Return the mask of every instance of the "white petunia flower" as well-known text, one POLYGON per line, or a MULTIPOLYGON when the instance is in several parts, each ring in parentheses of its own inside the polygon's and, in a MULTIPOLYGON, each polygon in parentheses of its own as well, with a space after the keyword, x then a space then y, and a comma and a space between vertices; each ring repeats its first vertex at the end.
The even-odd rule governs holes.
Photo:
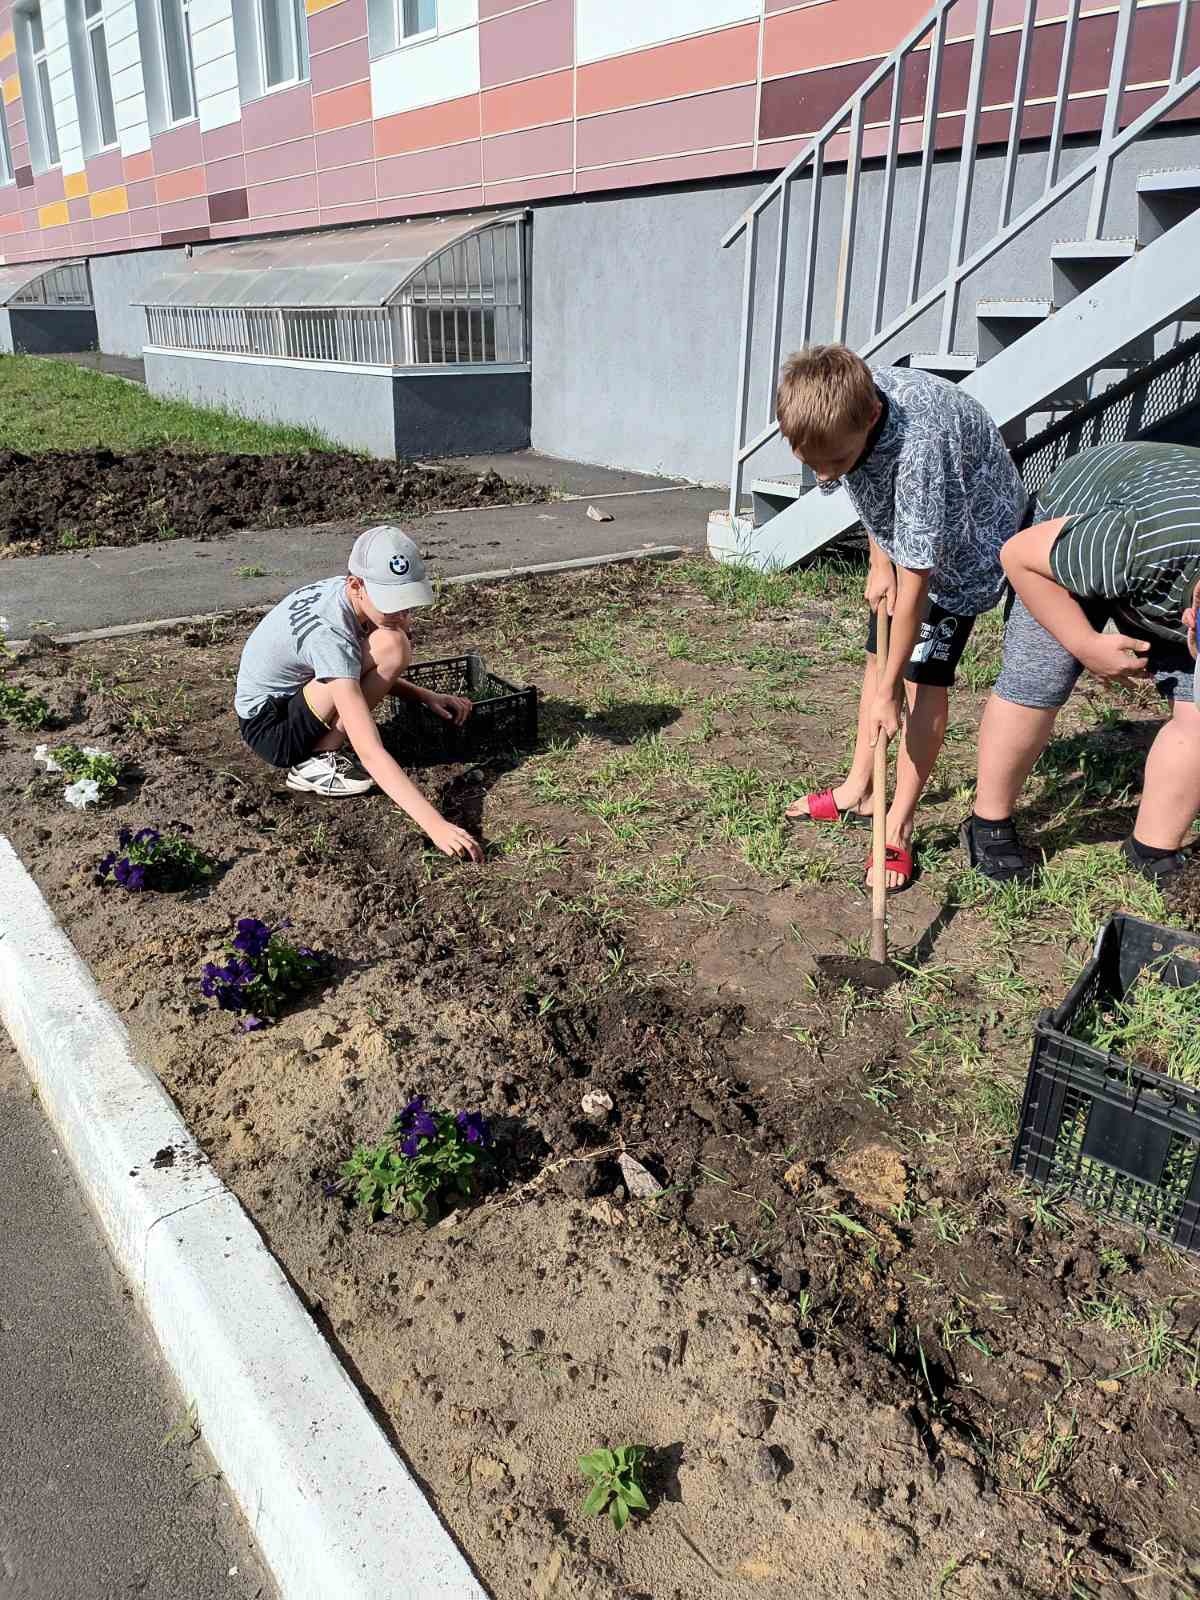
POLYGON ((82 754, 89 757, 106 757, 108 753, 96 747, 83 746, 82 749, 82 754))
POLYGON ((64 788, 64 799, 66 803, 78 809, 94 804, 98 804, 100 797, 100 785, 95 779, 83 778, 64 788))
POLYGON ((42 744, 36 747, 33 758, 36 764, 42 765, 47 773, 61 772, 63 769, 50 753, 48 744, 42 744))

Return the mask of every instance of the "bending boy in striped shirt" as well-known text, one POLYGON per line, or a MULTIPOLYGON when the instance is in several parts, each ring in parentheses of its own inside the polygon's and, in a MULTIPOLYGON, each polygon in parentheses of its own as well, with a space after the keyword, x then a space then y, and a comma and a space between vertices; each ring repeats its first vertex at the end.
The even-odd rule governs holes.
POLYGON ((1147 757, 1139 815, 1123 850, 1131 866, 1154 880, 1168 876, 1186 864, 1181 848, 1200 810, 1200 709, 1195 702, 1195 614, 1200 576, 1200 448, 1133 442, 1089 450, 1069 460, 1038 494, 1032 524, 1005 544, 1001 560, 1016 595, 1006 627, 1002 670, 981 723, 975 812, 963 827, 963 841, 972 865, 994 881, 1029 881, 1035 872, 1018 839, 1012 816, 1020 790, 1053 732, 1056 716, 1084 669, 1104 679, 1133 682, 1150 675, 1172 708, 1147 757), (1104 632, 1110 620, 1119 631, 1104 632))

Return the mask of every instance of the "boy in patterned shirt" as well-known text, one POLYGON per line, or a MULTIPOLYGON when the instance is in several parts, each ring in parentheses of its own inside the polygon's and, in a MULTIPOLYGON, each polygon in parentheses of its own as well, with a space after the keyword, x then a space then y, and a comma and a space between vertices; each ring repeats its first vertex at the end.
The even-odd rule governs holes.
POLYGON ((870 809, 875 743, 899 733, 901 696, 907 706, 893 798, 887 816, 887 887, 906 888, 914 873, 912 839, 918 803, 944 741, 948 719, 948 690, 977 615, 996 606, 1004 587, 1000 548, 1019 528, 1027 496, 995 423, 979 403, 946 381, 917 370, 884 367, 872 370, 851 350, 837 345, 808 348, 786 361, 778 389, 778 415, 783 435, 826 493, 844 486, 870 538, 870 568, 864 596, 871 613, 854 754, 849 772, 838 786, 808 794, 789 809, 790 818, 829 821, 866 815, 870 809), (883 687, 876 685, 877 609, 885 599, 892 623, 883 687))
POLYGON ((1103 679, 1135 682, 1150 677, 1172 710, 1147 755, 1141 802, 1133 831, 1122 847, 1129 865, 1151 879, 1163 879, 1187 864, 1182 847, 1200 810, 1200 712, 1195 699, 1195 613, 1200 572, 1200 449, 1170 444, 1126 443, 1087 450, 1065 462, 1038 494, 1032 523, 1004 549, 1003 565, 1017 595, 1006 626, 1003 667, 981 724, 976 809, 962 830, 970 863, 993 881, 1029 881, 1035 870, 1016 833, 1012 815, 1021 789, 1053 731, 1055 719, 1084 669, 1103 679))

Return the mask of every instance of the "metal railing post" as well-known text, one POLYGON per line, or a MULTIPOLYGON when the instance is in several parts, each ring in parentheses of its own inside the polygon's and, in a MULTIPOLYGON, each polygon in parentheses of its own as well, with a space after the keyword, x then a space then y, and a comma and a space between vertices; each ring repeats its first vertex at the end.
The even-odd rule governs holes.
POLYGON ((818 144, 814 152, 810 181, 810 204, 805 249, 805 275, 801 303, 800 345, 806 345, 811 338, 816 276, 816 259, 819 240, 822 189, 824 177, 824 144, 818 144))
POLYGON ((1058 181, 1062 145, 1078 29, 1080 10, 1080 0, 1070 0, 1064 24, 1063 43, 1048 152, 1044 192, 1049 192, 1058 181))
POLYGON ((1179 0, 1179 8, 1175 41, 1173 50, 1170 83, 1177 83, 1182 74, 1186 54, 1191 16, 1191 7, 1190 0, 1179 0))
POLYGON ((884 191, 881 209, 871 329, 872 337, 882 325, 886 299, 887 273, 890 256, 891 235, 894 210, 895 187, 901 124, 902 96, 905 57, 897 60, 894 70, 884 182, 884 191))
POLYGON ((917 299, 919 292, 937 127, 938 107, 944 52, 947 10, 943 7, 938 13, 929 42, 929 58, 922 138, 921 168, 914 225, 914 238, 909 277, 908 299, 910 303, 917 299))
POLYGON ((731 472, 730 495, 730 516, 736 518, 739 513, 744 469, 742 456, 750 388, 751 347, 754 293, 756 269, 758 214, 754 212, 747 225, 742 290, 742 318, 739 351, 739 378, 735 410, 735 444, 731 472))
POLYGON ((952 229, 939 350, 948 354, 952 348, 961 286, 960 268, 965 257, 982 102, 983 83, 990 39, 993 0, 977 0, 976 24, 968 94, 959 162, 959 176, 952 229))
POLYGON ((839 249, 834 304, 833 340, 839 343, 845 342, 847 329, 850 287, 852 279, 860 185, 865 101, 861 94, 854 104, 851 116, 844 196, 842 228, 839 249))
POLYGON ((1106 213, 1114 152, 1112 146, 1117 132, 1137 0, 1121 0, 1102 125, 1095 177, 1093 181, 1087 235, 1090 240, 1100 236, 1106 213))
POLYGON ((792 185, 790 181, 783 184, 780 191, 771 332, 767 369, 768 401, 766 414, 768 421, 774 417, 777 376, 781 356, 782 326, 786 280, 786 259, 789 228, 792 185))
POLYGON ((1013 102, 1008 142, 1002 179, 999 227, 1006 227, 1011 215, 1021 140, 1021 131, 1031 60, 1031 47, 1039 0, 1026 0, 1013 93, 1013 102))

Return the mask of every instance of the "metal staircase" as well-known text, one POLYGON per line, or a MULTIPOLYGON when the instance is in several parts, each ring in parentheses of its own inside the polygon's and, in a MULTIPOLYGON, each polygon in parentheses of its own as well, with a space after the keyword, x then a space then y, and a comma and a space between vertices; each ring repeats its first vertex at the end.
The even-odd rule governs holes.
MULTIPOLYGON (((1077 407, 1103 413, 1106 394, 1136 395, 1139 381, 1195 354, 1189 336, 1200 328, 1200 138, 1169 118, 1200 112, 1200 39, 1192 38, 1193 0, 1120 0, 1114 6, 1109 78, 1102 99, 1073 92, 1080 27, 1096 25, 1079 0, 1026 0, 1020 29, 992 31, 997 0, 942 0, 748 209, 722 241, 727 248, 743 241, 742 323, 729 509, 709 521, 709 548, 716 557, 771 568, 793 566, 857 524, 847 496, 809 494, 811 477, 794 471, 774 416, 774 388, 783 350, 811 342, 846 342, 875 364, 911 364, 963 385, 989 410, 1023 458, 1048 428, 1061 454, 1077 407), (1134 67, 1134 38, 1151 11, 1161 54, 1149 89, 1144 35, 1134 67), (1034 62, 1044 86, 1049 45, 1057 46, 1053 96, 1031 94, 1034 62), (1093 131, 1084 139, 1068 132, 1089 105, 1093 131), (1197 165, 1169 165, 1191 149, 1197 165), (937 148, 952 141, 956 149, 939 161, 937 148)), ((1113 417, 1139 418, 1139 407, 1128 403, 1108 412, 1113 417)))

